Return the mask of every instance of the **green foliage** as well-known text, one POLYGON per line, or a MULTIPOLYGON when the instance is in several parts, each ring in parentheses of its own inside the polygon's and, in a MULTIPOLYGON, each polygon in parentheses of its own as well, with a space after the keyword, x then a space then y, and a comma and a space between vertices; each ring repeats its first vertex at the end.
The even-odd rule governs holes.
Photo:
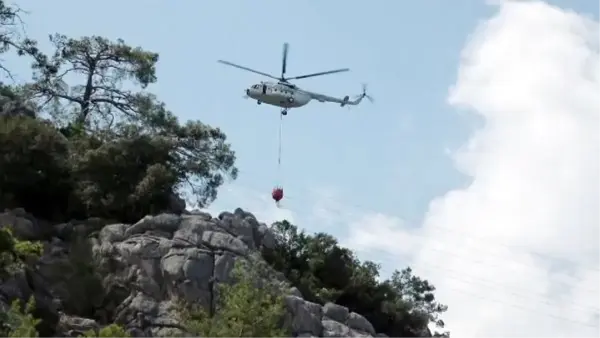
POLYGON ((28 117, 16 116, 12 117, 0 116, 0 205, 4 207, 22 207, 40 217, 52 218, 57 215, 65 213, 68 205, 71 187, 69 163, 69 153, 67 140, 50 125, 28 117))
POLYGON ((252 269, 243 269, 242 265, 236 264, 232 272, 235 281, 233 285, 219 284, 218 301, 215 311, 210 311, 198 306, 185 307, 182 312, 182 317, 188 331, 192 336, 211 337, 282 337, 290 334, 282 328, 283 318, 285 311, 282 293, 274 286, 257 287, 257 283, 260 283, 260 276, 252 269))
POLYGON ((427 325, 432 322, 442 329, 445 323, 438 316, 447 310, 447 306, 437 303, 434 294, 435 288, 427 281, 413 275, 410 268, 394 272, 391 278, 382 282, 378 281, 380 267, 372 262, 360 262, 350 250, 340 247, 332 236, 322 233, 308 235, 287 221, 274 223, 272 227, 278 239, 278 245, 272 250, 263 248, 263 256, 275 269, 282 272, 302 293, 305 299, 322 304, 329 301, 342 305, 366 317, 374 326, 376 331, 392 336, 415 336, 427 330, 427 325))
MULTIPOLYGON (((40 54, 35 41, 26 37, 24 28, 24 24, 20 15, 22 12, 20 8, 14 4, 7 4, 5 0, 0 0, 0 54, 4 53, 10 50, 15 51, 20 57, 25 55, 33 57, 35 59, 43 60, 44 56, 40 54)), ((10 71, 4 64, 0 63, 0 71, 9 78, 14 80, 10 71)))
POLYGON ((156 64, 158 60, 158 54, 146 51, 138 47, 128 46, 122 39, 115 42, 99 36, 84 37, 76 39, 59 34, 50 36, 50 41, 54 47, 54 52, 51 57, 47 57, 42 61, 37 59, 33 66, 35 73, 34 78, 35 82, 31 84, 31 90, 40 96, 48 99, 65 101, 77 107, 69 113, 73 123, 84 123, 89 117, 96 122, 106 122, 114 118, 113 110, 119 110, 126 113, 135 114, 136 110, 135 103, 131 101, 135 96, 132 92, 118 89, 124 80, 131 80, 143 88, 156 81, 156 64), (71 86, 64 79, 65 74, 80 75, 82 85, 71 86))
POLYGON ((86 337, 131 337, 131 335, 121 326, 117 324, 111 324, 104 327, 97 332, 93 330, 90 330, 84 333, 85 338, 86 337))
POLYGON ((9 337, 39 337, 36 327, 40 322, 40 320, 33 317, 32 313, 35 308, 35 301, 32 295, 23 309, 20 300, 16 299, 13 301, 9 310, 1 315, 0 320, 3 329, 0 333, 1 335, 9 337))
POLYGON ((0 229, 0 274, 10 274, 22 269, 27 262, 31 259, 36 259, 40 257, 43 251, 43 246, 41 242, 35 241, 25 241, 19 240, 13 236, 12 231, 9 227, 6 226, 0 229))
POLYGON ((408 305, 414 313, 419 313, 426 317, 431 322, 435 323, 439 327, 445 327, 443 322, 438 316, 447 310, 447 306, 441 304, 435 301, 434 292, 436 288, 426 280, 412 274, 412 268, 406 268, 401 271, 396 271, 391 275, 390 283, 395 290, 401 290, 402 301, 408 305))
MULTIPOLYGON (((34 317, 32 313, 35 309, 35 301, 32 295, 27 303, 25 307, 21 306, 21 301, 17 299, 13 301, 9 310, 1 315, 0 320, 2 327, 0 330, 0 336, 10 338, 38 338, 40 336, 36 328, 42 321, 34 317)), ((116 324, 112 324, 102 328, 96 332, 95 330, 90 330, 83 335, 84 338, 131 338, 131 335, 125 331, 122 327, 116 324)))
MULTIPOLYGON (((1 337, 14 338, 38 338, 40 336, 36 329, 41 320, 34 317, 32 313, 35 308, 35 301, 32 295, 24 308, 21 305, 21 301, 17 300, 13 301, 12 305, 7 313, 3 314, 1 320, 3 330, 0 333, 1 337)), ((131 335, 125 331, 122 327, 116 324, 112 324, 102 328, 96 332, 95 330, 90 330, 84 333, 83 338, 131 338, 131 335)))
MULTIPOLYGON (((6 226, 0 229, 0 276, 4 277, 22 270, 29 261, 38 259, 42 254, 43 250, 43 246, 40 242, 34 241, 24 241, 16 239, 13 235, 10 227, 6 226)), ((36 326, 40 323, 40 319, 35 319, 32 314, 35 309, 35 300, 32 295, 23 309, 19 299, 15 299, 12 303, 10 309, 4 313, 0 313, 0 335, 11 337, 38 337, 36 326)))
POLYGON ((174 150, 170 143, 158 138, 141 136, 119 139, 102 145, 97 148, 87 150, 75 163, 74 174, 77 179, 75 194, 85 205, 86 213, 99 217, 116 218, 122 220, 138 220, 140 215, 160 212, 165 209, 169 202, 169 197, 177 183, 177 173, 169 168, 168 164, 174 160, 172 154, 174 150))
MULTIPOLYGON (((146 215, 174 209, 175 194, 189 190, 199 207, 206 206, 216 198, 218 188, 227 177, 236 179, 235 155, 221 130, 196 121, 181 123, 156 96, 145 91, 146 87, 157 81, 156 70, 159 54, 129 45, 119 39, 114 41, 98 36, 73 38, 56 33, 49 38, 54 50, 46 54, 37 48, 35 42, 27 39, 16 40, 5 34, 4 39, 22 55, 31 56, 34 73, 32 82, 20 87, 0 86, 1 100, 21 105, 27 103, 36 107, 36 111, 20 116, 0 113, 0 207, 23 207, 37 216, 58 221, 95 216, 133 222, 146 215), (48 121, 37 120, 35 116, 49 117, 48 121)), ((4 27, 3 15, 16 15, 0 12, 0 28, 4 27)), ((0 1, 0 10, 7 7, 0 1)))

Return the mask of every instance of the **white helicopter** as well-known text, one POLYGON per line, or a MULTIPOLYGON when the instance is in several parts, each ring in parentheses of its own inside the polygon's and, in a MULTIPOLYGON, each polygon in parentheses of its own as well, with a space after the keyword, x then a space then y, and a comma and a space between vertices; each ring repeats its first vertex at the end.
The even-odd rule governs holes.
POLYGON ((372 101, 374 100, 366 93, 366 85, 363 85, 363 92, 351 101, 349 95, 341 99, 301 89, 287 81, 289 80, 300 79, 317 76, 349 71, 348 68, 334 70, 304 75, 287 78, 285 76, 289 44, 284 42, 283 49, 282 70, 281 77, 276 77, 272 75, 226 61, 222 60, 217 61, 221 63, 258 74, 277 80, 277 83, 269 82, 263 82, 253 85, 246 90, 246 96, 256 100, 258 105, 262 102, 282 108, 281 114, 285 116, 290 108, 296 108, 304 106, 314 99, 320 102, 328 102, 339 103, 341 107, 348 105, 358 105, 364 97, 372 101))

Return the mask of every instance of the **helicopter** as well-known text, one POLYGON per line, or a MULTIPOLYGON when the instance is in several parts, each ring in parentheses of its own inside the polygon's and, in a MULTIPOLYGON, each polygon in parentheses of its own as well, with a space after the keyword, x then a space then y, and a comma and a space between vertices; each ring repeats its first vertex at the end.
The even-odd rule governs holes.
POLYGON ((322 94, 304 90, 288 81, 349 71, 349 69, 345 68, 316 73, 286 78, 287 55, 289 47, 289 43, 284 43, 283 48, 282 67, 281 76, 279 77, 236 64, 223 60, 218 60, 219 63, 234 67, 261 75, 278 81, 276 82, 266 82, 262 81, 258 84, 254 84, 245 90, 245 98, 250 98, 256 100, 258 104, 264 103, 282 108, 281 115, 285 116, 290 108, 298 108, 306 105, 312 100, 323 102, 339 103, 341 107, 348 105, 359 105, 363 98, 373 101, 372 97, 366 94, 366 85, 363 85, 363 89, 362 94, 356 96, 352 101, 348 95, 340 99, 322 94))

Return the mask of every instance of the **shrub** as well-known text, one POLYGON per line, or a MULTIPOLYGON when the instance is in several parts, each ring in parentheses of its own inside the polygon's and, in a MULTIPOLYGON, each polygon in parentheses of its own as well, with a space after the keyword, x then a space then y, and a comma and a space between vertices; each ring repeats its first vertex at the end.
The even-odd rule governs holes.
POLYGON ((35 241, 23 241, 15 238, 10 227, 6 226, 0 229, 0 274, 10 274, 23 268, 26 263, 31 259, 35 259, 41 256, 43 249, 41 242, 35 241))
POLYGON ((289 335, 283 327, 283 317, 285 312, 283 296, 276 287, 268 286, 257 288, 256 284, 259 277, 255 270, 244 270, 240 264, 236 264, 231 274, 236 282, 230 285, 224 284, 219 284, 219 297, 214 313, 198 306, 188 306, 182 309, 182 313, 187 330, 191 335, 205 337, 281 337, 289 335))
POLYGON ((90 330, 84 333, 84 337, 131 337, 131 335, 121 326, 117 324, 111 324, 104 327, 97 332, 93 330, 90 330))
POLYGON ((13 301, 10 308, 7 312, 2 314, 0 321, 2 325, 2 330, 1 334, 8 337, 38 337, 39 335, 36 329, 36 325, 40 324, 40 320, 33 317, 32 313, 35 308, 35 301, 32 295, 24 308, 21 305, 21 301, 17 299, 13 301))

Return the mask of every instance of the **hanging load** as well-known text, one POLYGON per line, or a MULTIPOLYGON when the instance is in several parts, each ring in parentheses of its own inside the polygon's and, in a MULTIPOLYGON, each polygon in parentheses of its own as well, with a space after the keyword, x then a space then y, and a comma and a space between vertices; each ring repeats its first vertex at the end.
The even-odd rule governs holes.
MULTIPOLYGON (((281 114, 280 116, 279 132, 278 149, 278 163, 277 172, 279 177, 278 181, 280 181, 281 177, 281 169, 282 147, 282 131, 283 119, 281 114)), ((275 202, 279 207, 279 203, 283 198, 284 194, 283 192, 283 188, 279 185, 277 185, 272 191, 272 197, 275 202)))
POLYGON ((284 194, 283 190, 281 187, 277 187, 273 189, 272 193, 272 197, 275 201, 277 203, 283 198, 284 194))

